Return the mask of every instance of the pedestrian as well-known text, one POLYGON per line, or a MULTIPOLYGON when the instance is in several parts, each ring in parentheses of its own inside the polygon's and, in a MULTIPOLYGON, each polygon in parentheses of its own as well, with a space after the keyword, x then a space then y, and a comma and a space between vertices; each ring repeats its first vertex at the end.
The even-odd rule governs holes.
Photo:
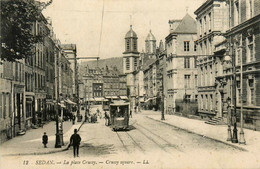
POLYGON ((77 134, 77 129, 74 129, 74 133, 70 138, 70 145, 74 146, 73 147, 73 152, 75 158, 76 156, 79 157, 79 147, 81 140, 81 138, 79 134, 77 134))
POLYGON ((44 135, 42 137, 42 143, 44 144, 44 148, 47 148, 48 139, 48 135, 47 137, 46 132, 44 132, 44 135))
POLYGON ((75 115, 73 115, 72 123, 74 126, 75 122, 75 118, 76 119, 75 115))
POLYGON ((130 116, 132 119, 132 110, 130 110, 130 116))
POLYGON ((108 122, 109 117, 107 112, 105 110, 105 125, 108 126, 109 125, 108 122))

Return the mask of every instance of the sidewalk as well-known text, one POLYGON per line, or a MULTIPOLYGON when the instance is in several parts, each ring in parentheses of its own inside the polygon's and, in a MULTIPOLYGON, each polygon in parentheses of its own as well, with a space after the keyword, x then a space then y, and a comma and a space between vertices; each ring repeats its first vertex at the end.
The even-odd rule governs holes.
MULTIPOLYGON (((205 124, 204 121, 182 117, 174 115, 165 115, 165 119, 163 122, 161 119, 161 114, 157 114, 155 115, 147 115, 148 118, 176 127, 187 131, 193 133, 221 142, 243 150, 249 151, 250 152, 259 154, 260 150, 260 132, 247 129, 244 129, 246 144, 247 145, 243 145, 238 143, 233 143, 229 141, 226 141, 227 137, 227 126, 223 125, 213 125, 205 124)), ((238 126, 238 140, 239 138, 240 126, 238 126)), ((233 126, 232 128, 232 133, 233 131, 233 126)), ((145 112, 145 110, 142 111, 145 112)))
POLYGON ((25 135, 21 136, 14 137, 14 138, 3 143, 0 148, 0 156, 24 155, 29 155, 46 154, 63 151, 66 150, 67 147, 69 143, 70 136, 74 133, 74 128, 78 129, 82 126, 84 122, 83 123, 84 117, 82 121, 83 122, 77 122, 76 118, 75 123, 73 126, 71 121, 69 121, 63 122, 63 134, 64 146, 61 147, 63 148, 55 148, 56 130, 56 122, 52 121, 42 127, 44 128, 32 129, 28 130, 25 135), (42 136, 44 132, 47 132, 48 137, 48 141, 47 148, 44 148, 42 142, 42 136))

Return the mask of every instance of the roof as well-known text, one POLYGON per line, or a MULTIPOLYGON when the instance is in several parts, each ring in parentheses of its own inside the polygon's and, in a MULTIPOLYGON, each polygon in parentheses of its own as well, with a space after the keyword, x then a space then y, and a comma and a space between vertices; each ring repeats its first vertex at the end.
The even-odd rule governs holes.
POLYGON ((130 25, 130 29, 125 36, 125 38, 137 38, 137 34, 133 31, 132 26, 133 25, 130 25))
POLYGON ((178 26, 173 32, 174 33, 195 33, 196 35, 197 31, 197 27, 195 19, 194 19, 188 14, 186 14, 179 25, 178 26))
POLYGON ((150 31, 146 38, 146 41, 156 41, 155 36, 152 34, 151 29, 150 31))
POLYGON ((61 44, 62 49, 67 50, 76 50, 76 44, 61 44))
POLYGON ((145 62, 143 68, 143 70, 145 70, 149 68, 149 66, 156 62, 156 59, 152 58, 151 58, 145 62))

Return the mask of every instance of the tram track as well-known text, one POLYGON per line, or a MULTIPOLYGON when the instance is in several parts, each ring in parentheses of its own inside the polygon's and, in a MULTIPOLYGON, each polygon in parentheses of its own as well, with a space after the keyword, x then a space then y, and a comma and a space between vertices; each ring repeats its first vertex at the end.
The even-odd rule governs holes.
POLYGON ((156 134, 142 125, 141 125, 138 123, 135 124, 139 127, 140 127, 140 128, 137 128, 137 130, 147 137, 149 139, 155 143, 156 144, 160 146, 158 147, 163 147, 161 148, 165 149, 165 147, 158 143, 156 143, 156 141, 149 136, 146 135, 148 134, 143 134, 145 133, 140 130, 140 129, 141 128, 145 130, 146 131, 154 136, 158 138, 167 144, 164 144, 169 147, 173 148, 181 152, 184 152, 181 150, 175 145, 174 145, 170 142, 163 138, 157 134, 156 134))
POLYGON ((136 141, 128 132, 129 131, 122 131, 120 132, 116 131, 116 133, 125 150, 128 152, 126 153, 128 153, 132 152, 128 149, 128 145, 129 146, 133 145, 134 147, 138 147, 139 150, 143 153, 145 153, 145 151, 136 141), (124 136, 125 135, 127 139, 123 140, 125 139, 122 139, 123 135, 124 132, 124 136))

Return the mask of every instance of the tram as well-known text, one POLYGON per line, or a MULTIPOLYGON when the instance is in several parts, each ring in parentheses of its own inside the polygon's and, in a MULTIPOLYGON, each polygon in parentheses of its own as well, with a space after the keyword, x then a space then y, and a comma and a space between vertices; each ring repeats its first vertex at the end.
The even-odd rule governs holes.
POLYGON ((111 103, 110 106, 110 116, 111 128, 115 131, 121 129, 125 130, 128 129, 129 125, 129 103, 126 103, 122 101, 116 101, 118 102, 111 103))

